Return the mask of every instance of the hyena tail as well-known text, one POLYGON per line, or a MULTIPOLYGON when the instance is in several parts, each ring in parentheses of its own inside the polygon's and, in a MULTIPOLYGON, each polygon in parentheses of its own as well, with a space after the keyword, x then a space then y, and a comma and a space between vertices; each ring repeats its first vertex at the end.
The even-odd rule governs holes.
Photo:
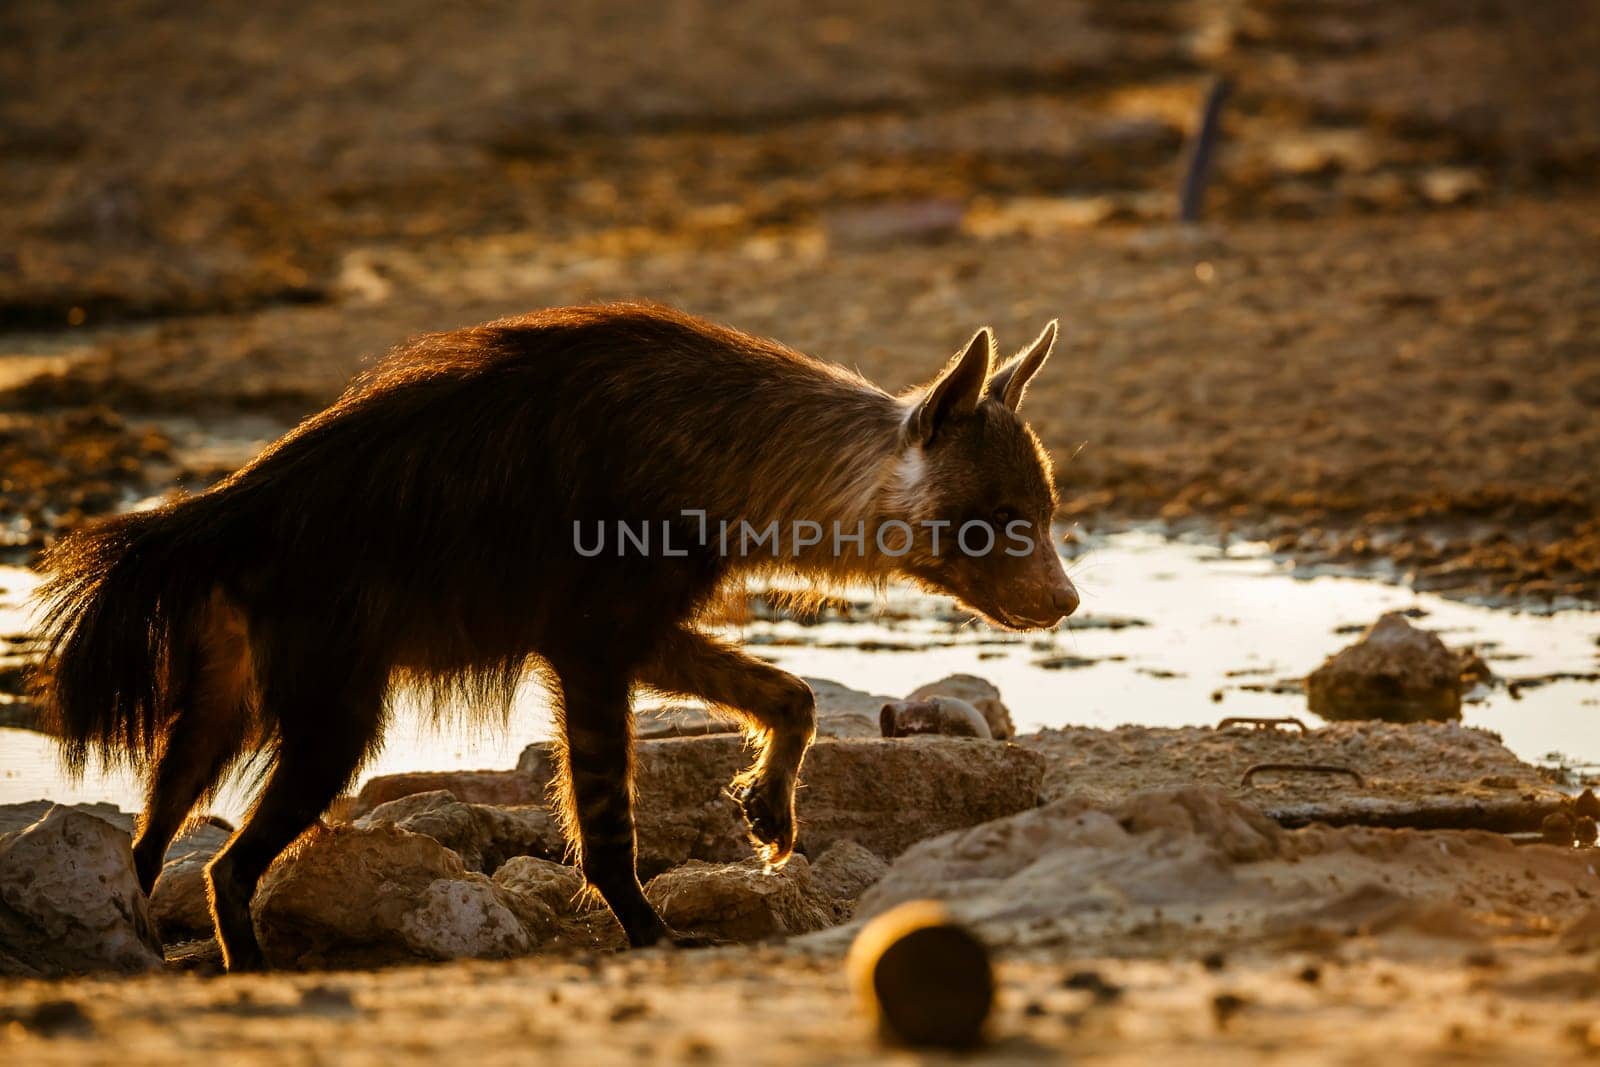
POLYGON ((155 509, 113 517, 73 532, 45 551, 41 563, 47 578, 36 594, 46 653, 34 676, 33 687, 45 728, 58 735, 67 767, 80 775, 92 751, 108 766, 125 762, 141 769, 158 755, 179 714, 178 698, 194 667, 197 628, 218 578, 212 562, 220 555, 204 534, 209 502, 192 500, 155 509))

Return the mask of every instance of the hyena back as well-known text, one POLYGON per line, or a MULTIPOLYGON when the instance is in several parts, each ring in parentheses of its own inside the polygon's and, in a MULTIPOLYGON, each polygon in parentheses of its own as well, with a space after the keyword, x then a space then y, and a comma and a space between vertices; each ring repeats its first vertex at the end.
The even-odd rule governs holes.
POLYGON ((558 706, 558 802, 578 864, 636 946, 673 936, 644 898, 635 870, 630 692, 635 685, 699 698, 739 716, 756 743, 756 762, 734 785, 752 836, 768 861, 781 864, 795 845, 794 787, 815 726, 813 696, 803 681, 700 632, 708 611, 731 582, 762 572, 790 572, 821 586, 899 576, 954 596, 1004 627, 1052 626, 1078 603, 1049 538, 1055 499, 1047 455, 1015 411, 1055 338, 1053 323, 1032 347, 996 369, 991 332, 983 330, 929 385, 897 397, 836 366, 657 305, 563 308, 413 340, 235 474, 202 494, 79 529, 46 552, 41 600, 50 647, 37 692, 75 770, 92 754, 148 771, 148 798, 134 850, 138 876, 149 892, 181 822, 247 754, 264 754, 265 780, 250 815, 207 871, 219 941, 230 970, 262 966, 248 903, 265 868, 315 821, 379 745, 393 688, 411 683, 441 701, 504 710, 529 670, 544 673, 558 706), (845 543, 794 536, 750 554, 730 550, 717 530, 844 526, 845 543), (622 525, 658 533, 654 551, 579 550, 582 531, 622 525), (972 522, 1032 534, 1027 552, 955 544, 957 529, 972 522))

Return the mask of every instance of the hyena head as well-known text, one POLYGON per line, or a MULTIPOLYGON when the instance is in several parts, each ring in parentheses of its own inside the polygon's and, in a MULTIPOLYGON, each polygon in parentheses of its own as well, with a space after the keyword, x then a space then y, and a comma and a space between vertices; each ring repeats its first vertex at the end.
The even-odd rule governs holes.
POLYGON ((1043 365, 1055 340, 1057 328, 1053 320, 1030 346, 996 369, 993 333, 983 328, 933 382, 907 395, 902 442, 883 511, 906 520, 912 530, 910 550, 897 560, 897 568, 918 583, 953 596, 998 625, 1014 629, 1049 627, 1074 611, 1080 599, 1053 545, 1050 526, 1056 503, 1049 456, 1017 412, 1029 381, 1043 365))

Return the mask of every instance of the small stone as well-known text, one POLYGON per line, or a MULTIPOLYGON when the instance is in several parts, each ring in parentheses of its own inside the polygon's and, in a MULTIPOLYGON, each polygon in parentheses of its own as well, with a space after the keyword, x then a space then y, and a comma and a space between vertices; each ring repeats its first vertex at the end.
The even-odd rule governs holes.
POLYGON ((726 941, 743 942, 807 933, 838 924, 848 911, 814 886, 805 857, 795 855, 781 869, 769 872, 761 862, 753 859, 734 864, 709 864, 693 860, 650 880, 644 891, 669 927, 686 934, 700 935, 726 941))
POLYGON ((215 852, 195 851, 169 861, 164 867, 152 891, 149 902, 150 913, 164 945, 211 936, 213 929, 205 870, 215 852))
POLYGON ((994 977, 987 947, 966 928, 952 921, 942 906, 928 900, 903 904, 868 923, 853 943, 846 966, 864 1010, 877 1022, 881 1039, 888 1043, 930 1048, 967 1049, 981 1043, 994 1000, 994 977))
POLYGON ((971 703, 948 696, 930 696, 922 698, 884 703, 880 712, 880 728, 884 737, 891 738, 929 734, 986 739, 993 738, 989 726, 983 715, 971 703))
POLYGON ((1380 719, 1393 722, 1442 721, 1460 718, 1462 683, 1459 660, 1435 634, 1414 627, 1402 612, 1389 612, 1378 619, 1357 642, 1333 656, 1307 678, 1309 709, 1329 720, 1380 719))
POLYGON ((1576 830, 1573 818, 1565 812, 1558 811, 1550 814, 1541 822, 1540 833, 1547 843, 1564 847, 1571 846, 1575 838, 1576 830))
POLYGON ((536 942, 542 942, 559 934, 563 920, 576 916, 584 906, 584 880, 576 868, 535 857, 523 856, 509 860, 495 871, 491 881, 502 891, 502 899, 536 942))
POLYGON ((1572 803, 1572 810, 1575 815, 1596 818, 1600 818, 1600 798, 1597 798, 1592 789, 1586 788, 1572 803))
POLYGON ((992 738, 1006 740, 1015 737, 1016 731, 1009 708, 1003 702, 998 688, 984 678, 971 674, 957 673, 919 687, 907 695, 907 700, 918 700, 933 696, 947 696, 963 700, 977 709, 987 722, 992 738))

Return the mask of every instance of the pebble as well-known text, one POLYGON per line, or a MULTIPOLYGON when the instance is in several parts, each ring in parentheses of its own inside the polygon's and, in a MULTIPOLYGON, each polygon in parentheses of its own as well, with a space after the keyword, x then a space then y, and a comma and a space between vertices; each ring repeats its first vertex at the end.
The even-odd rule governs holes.
POLYGON ((856 938, 846 964, 863 1009, 876 1021, 881 1039, 887 1043, 926 1048, 970 1048, 981 1043, 994 1000, 994 977, 988 947, 964 926, 952 920, 942 906, 933 901, 913 901, 901 905, 870 921, 856 938))

